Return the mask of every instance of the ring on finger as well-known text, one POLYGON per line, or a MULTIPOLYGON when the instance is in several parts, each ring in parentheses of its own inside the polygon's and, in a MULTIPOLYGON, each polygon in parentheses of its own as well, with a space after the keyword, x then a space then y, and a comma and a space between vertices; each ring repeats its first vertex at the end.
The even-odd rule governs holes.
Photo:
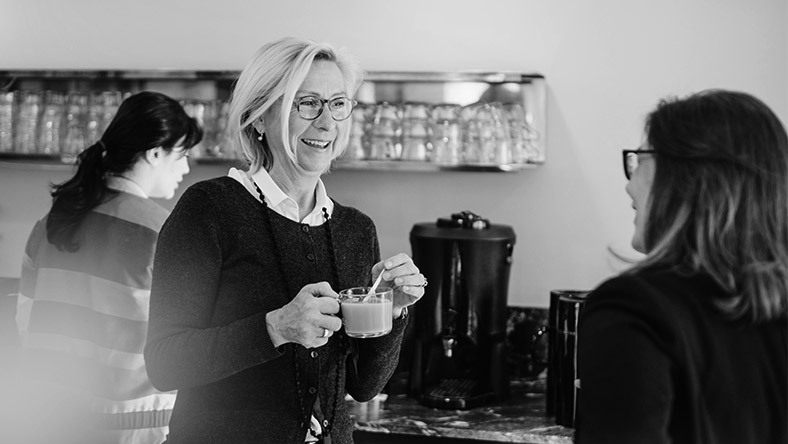
POLYGON ((330 333, 330 330, 326 328, 323 329, 323 334, 319 337, 324 338, 325 338, 329 337, 330 333))
POLYGON ((428 285, 428 281, 427 280, 425 276, 424 281, 422 284, 415 286, 417 287, 419 287, 423 288, 427 286, 428 285))

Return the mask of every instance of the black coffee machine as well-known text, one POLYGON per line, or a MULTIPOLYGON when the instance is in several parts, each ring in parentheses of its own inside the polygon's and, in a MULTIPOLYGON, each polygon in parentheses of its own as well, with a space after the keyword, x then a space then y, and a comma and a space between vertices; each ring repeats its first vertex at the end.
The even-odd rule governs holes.
POLYGON ((487 220, 469 211, 452 214, 450 219, 440 219, 435 223, 419 223, 412 228, 410 239, 414 261, 429 281, 423 298, 413 306, 411 325, 412 331, 408 393, 418 399, 420 403, 431 407, 453 409, 467 409, 507 397, 509 390, 505 351, 508 283, 516 234, 510 226, 490 224, 487 220))

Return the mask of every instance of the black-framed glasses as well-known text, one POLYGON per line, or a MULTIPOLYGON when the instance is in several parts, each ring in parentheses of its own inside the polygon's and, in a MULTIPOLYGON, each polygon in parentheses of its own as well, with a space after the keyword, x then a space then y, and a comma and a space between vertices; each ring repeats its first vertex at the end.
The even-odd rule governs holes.
POLYGON ((357 103, 356 101, 346 97, 338 97, 331 99, 322 99, 318 97, 310 96, 295 99, 294 104, 298 112, 300 117, 306 120, 315 120, 321 115, 325 104, 328 104, 329 113, 334 121, 342 121, 348 119, 357 103))
POLYGON ((631 180, 631 177, 635 170, 637 169, 639 161, 638 155, 643 154, 653 154, 657 152, 654 150, 639 150, 622 150, 624 173, 627 180, 631 180))

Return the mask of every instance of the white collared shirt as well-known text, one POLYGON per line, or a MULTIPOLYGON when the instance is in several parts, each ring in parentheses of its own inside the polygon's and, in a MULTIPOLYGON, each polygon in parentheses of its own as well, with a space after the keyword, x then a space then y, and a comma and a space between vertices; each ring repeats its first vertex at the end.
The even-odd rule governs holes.
POLYGON ((247 172, 243 172, 235 168, 231 168, 228 172, 228 176, 239 182, 259 201, 260 199, 254 183, 258 185, 266 200, 266 205, 277 213, 293 221, 314 226, 322 225, 325 221, 322 209, 325 207, 329 215, 333 214, 334 203, 327 195, 325 187, 322 180, 318 179, 315 195, 316 200, 314 209, 302 219, 299 218, 300 209, 297 202, 282 191, 266 170, 262 168, 257 172, 250 176, 247 172))
POLYGON ((143 190, 137 183, 132 180, 122 176, 114 175, 108 175, 106 183, 108 188, 118 191, 120 191, 139 196, 143 198, 148 198, 147 194, 143 190))

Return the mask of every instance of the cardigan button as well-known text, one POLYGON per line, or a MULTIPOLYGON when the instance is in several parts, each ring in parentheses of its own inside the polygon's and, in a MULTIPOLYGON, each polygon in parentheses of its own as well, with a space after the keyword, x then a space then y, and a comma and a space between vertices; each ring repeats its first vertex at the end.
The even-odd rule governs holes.
POLYGON ((310 356, 313 358, 317 358, 318 356, 318 352, 313 350, 312 352, 311 350, 310 356))
POLYGON ((315 394, 317 391, 318 390, 314 387, 309 387, 308 391, 310 395, 311 394, 315 394))
POLYGON ((310 254, 306 254, 308 255, 306 256, 309 261, 314 261, 315 259, 315 255, 312 253, 308 253, 310 254))
POLYGON ((309 231, 309 226, 307 224, 303 224, 301 229, 304 233, 308 233, 309 231))

